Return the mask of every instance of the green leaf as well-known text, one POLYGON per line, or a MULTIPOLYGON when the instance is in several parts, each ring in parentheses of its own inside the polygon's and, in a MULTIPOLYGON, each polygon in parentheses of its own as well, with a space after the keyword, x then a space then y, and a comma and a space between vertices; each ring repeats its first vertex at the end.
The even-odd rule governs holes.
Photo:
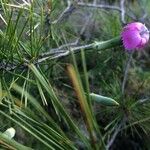
POLYGON ((91 99, 103 105, 108 106, 119 106, 119 103, 114 100, 114 99, 107 97, 92 93, 90 95, 91 99))

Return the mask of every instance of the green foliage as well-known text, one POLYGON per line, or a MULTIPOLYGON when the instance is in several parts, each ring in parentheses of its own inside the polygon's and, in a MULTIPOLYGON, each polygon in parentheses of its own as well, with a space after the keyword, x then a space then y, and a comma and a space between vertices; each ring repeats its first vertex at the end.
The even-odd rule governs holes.
MULTIPOLYGON (((107 149, 110 141, 113 139, 115 134, 124 137, 127 133, 130 138, 135 136, 144 137, 140 146, 141 150, 146 145, 148 145, 150 140, 148 136, 150 131, 150 96, 149 92, 150 88, 149 54, 146 50, 137 54, 134 54, 131 67, 129 70, 129 75, 124 93, 121 92, 124 68, 128 56, 121 45, 120 36, 122 25, 120 19, 120 13, 113 10, 82 8, 78 7, 76 1, 72 1, 74 8, 70 15, 65 14, 65 18, 59 18, 67 6, 67 1, 51 0, 44 1, 40 0, 34 1, 23 5, 23 1, 9 0, 0 0, 0 121, 0 148, 15 149, 51 149, 70 150, 81 149, 92 150, 107 149), (16 135, 12 140, 2 134, 3 132, 12 126, 16 131, 16 135), (78 54, 74 54, 72 49, 78 45, 83 45, 78 54), (60 54, 67 51, 71 54, 67 57, 56 57, 60 54), (107 105, 119 105, 116 107, 107 107, 107 105), (98 93, 101 95, 92 95, 89 93, 98 93), (91 44, 87 49, 83 47, 91 44), (93 97, 98 103, 92 101, 93 97), (100 96, 105 94, 107 97, 100 96), (72 43, 71 47, 68 43, 72 43)), ((134 13, 140 15, 141 5, 147 9, 149 8, 149 1, 143 0, 137 3, 132 1, 130 7, 125 10, 130 13, 130 8, 137 6, 134 13)), ((118 1, 109 1, 108 3, 117 5, 118 1)), ((130 21, 132 20, 127 14, 126 19, 130 21)))

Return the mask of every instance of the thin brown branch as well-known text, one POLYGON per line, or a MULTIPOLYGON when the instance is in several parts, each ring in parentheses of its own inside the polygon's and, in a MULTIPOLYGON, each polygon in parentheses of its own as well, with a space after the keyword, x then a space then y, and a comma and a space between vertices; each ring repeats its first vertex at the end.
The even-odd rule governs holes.
POLYGON ((94 47, 95 43, 85 45, 73 47, 69 47, 71 44, 70 42, 70 45, 68 44, 67 43, 68 47, 67 46, 66 48, 66 44, 64 48, 66 49, 62 49, 58 48, 58 50, 56 47, 55 52, 53 50, 52 54, 50 49, 49 54, 47 51, 46 55, 44 54, 42 54, 43 57, 39 59, 38 59, 37 63, 40 63, 47 60, 48 59, 50 59, 51 60, 60 58, 68 56, 71 52, 77 53, 78 52, 82 49, 86 49, 93 48, 93 45, 94 47), (61 50, 61 53, 59 53, 59 50, 61 50))
POLYGON ((114 142, 118 134, 119 133, 122 126, 122 124, 121 122, 118 126, 117 128, 116 126, 116 129, 110 140, 108 142, 106 148, 106 150, 109 150, 112 145, 114 142))
POLYGON ((121 9, 117 6, 105 5, 101 4, 97 4, 93 3, 95 4, 91 3, 93 4, 89 3, 80 2, 76 3, 79 5, 77 6, 88 7, 98 8, 107 9, 111 9, 116 10, 120 12, 121 12, 121 9))
POLYGON ((120 0, 120 4, 121 14, 121 22, 124 24, 126 24, 125 17, 125 0, 120 0))
MULTIPOLYGON (((122 13, 123 16, 124 14, 125 13, 125 15, 129 16, 131 19, 136 20, 136 17, 128 13, 127 12, 122 12, 122 8, 121 8, 117 6, 110 5, 96 4, 86 3, 82 2, 78 2, 77 5, 81 7, 86 7, 97 8, 104 9, 108 9, 112 10, 117 11, 120 13, 122 13)), ((123 1, 122 4, 124 4, 123 1)))
POLYGON ((122 95, 124 95, 126 83, 127 82, 128 74, 131 62, 133 54, 133 52, 129 53, 129 54, 127 62, 124 73, 124 76, 122 84, 122 95))
POLYGON ((57 19, 52 22, 52 24, 55 24, 60 22, 65 19, 69 17, 75 9, 76 8, 74 4, 69 0, 67 2, 67 7, 66 8, 60 15, 57 19))

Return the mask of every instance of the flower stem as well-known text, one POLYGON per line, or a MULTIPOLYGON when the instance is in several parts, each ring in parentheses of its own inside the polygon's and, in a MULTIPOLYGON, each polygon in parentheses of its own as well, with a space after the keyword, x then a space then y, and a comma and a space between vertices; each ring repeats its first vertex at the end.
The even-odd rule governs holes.
POLYGON ((126 83, 127 82, 128 74, 128 73, 130 66, 133 54, 133 52, 130 52, 128 58, 125 69, 124 76, 122 84, 122 90, 121 91, 123 96, 124 96, 126 83))

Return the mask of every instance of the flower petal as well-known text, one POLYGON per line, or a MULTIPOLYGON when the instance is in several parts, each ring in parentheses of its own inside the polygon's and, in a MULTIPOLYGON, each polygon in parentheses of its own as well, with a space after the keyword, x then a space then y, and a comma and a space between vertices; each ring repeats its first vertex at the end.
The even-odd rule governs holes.
POLYGON ((129 30, 128 31, 124 31, 122 34, 122 38, 123 42, 124 45, 127 50, 135 49, 141 42, 141 38, 139 33, 137 32, 139 31, 129 30))
POLYGON ((129 24, 128 23, 127 28, 129 28, 131 30, 137 30, 135 29, 140 30, 141 30, 141 29, 144 25, 142 23, 138 22, 134 22, 129 24))

